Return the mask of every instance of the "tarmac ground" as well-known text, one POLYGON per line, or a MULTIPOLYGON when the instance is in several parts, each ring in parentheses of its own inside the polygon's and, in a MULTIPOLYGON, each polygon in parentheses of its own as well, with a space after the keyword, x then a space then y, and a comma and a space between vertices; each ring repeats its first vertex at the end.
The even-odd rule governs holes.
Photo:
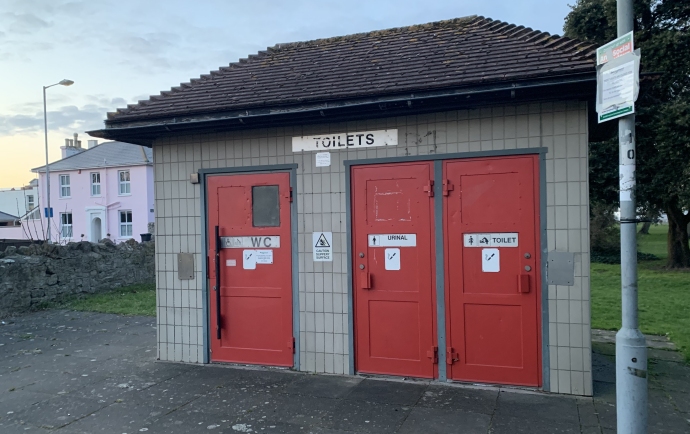
MULTIPOLYGON (((155 318, 50 310, 7 319, 0 326, 0 433, 111 433, 116 434, 153 433, 312 433, 316 434, 373 433, 614 433, 616 428, 614 347, 611 332, 594 332, 593 355, 594 397, 574 397, 509 388, 463 385, 442 385, 434 382, 307 374, 288 370, 210 365, 191 365, 156 361, 155 318)), ((690 433, 690 368, 664 337, 649 337, 649 433, 690 433)))

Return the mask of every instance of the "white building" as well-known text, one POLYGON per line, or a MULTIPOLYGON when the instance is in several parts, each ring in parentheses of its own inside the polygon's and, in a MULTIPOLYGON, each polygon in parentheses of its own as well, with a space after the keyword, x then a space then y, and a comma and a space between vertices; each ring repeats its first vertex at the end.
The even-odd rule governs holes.
POLYGON ((15 216, 23 216, 35 208, 38 203, 38 179, 33 179, 27 186, 0 189, 0 212, 1 212, 15 216))

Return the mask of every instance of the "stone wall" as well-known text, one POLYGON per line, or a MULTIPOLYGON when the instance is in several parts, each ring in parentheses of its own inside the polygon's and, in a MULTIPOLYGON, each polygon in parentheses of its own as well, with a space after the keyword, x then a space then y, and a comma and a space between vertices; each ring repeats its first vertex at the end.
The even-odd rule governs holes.
POLYGON ((131 240, 117 245, 107 241, 100 243, 81 242, 64 245, 50 244, 35 244, 30 246, 10 247, 0 254, 0 317, 6 316, 30 310, 48 302, 58 301, 70 295, 102 292, 129 285, 141 283, 154 283, 155 270, 154 261, 155 246, 153 242, 141 243, 131 240))

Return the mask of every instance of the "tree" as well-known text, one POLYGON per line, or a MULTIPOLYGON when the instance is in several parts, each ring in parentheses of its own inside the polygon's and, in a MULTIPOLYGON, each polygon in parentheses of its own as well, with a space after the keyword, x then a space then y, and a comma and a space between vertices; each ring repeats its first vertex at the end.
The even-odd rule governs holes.
MULTIPOLYGON (((634 0, 635 19, 634 26, 636 48, 640 48, 642 53, 641 69, 642 79, 640 94, 636 106, 637 181, 636 200, 646 215, 663 210, 669 217, 668 247, 668 268, 690 267, 690 247, 688 243, 688 226, 690 219, 690 117, 690 0, 634 0)), ((565 36, 591 42, 598 46, 616 38, 616 0, 577 0, 565 20, 564 28, 565 36)), ((593 169, 590 173, 592 198, 597 200, 612 201, 611 192, 617 188, 618 178, 610 176, 617 171, 617 136, 606 141, 590 144, 590 161, 593 169)))

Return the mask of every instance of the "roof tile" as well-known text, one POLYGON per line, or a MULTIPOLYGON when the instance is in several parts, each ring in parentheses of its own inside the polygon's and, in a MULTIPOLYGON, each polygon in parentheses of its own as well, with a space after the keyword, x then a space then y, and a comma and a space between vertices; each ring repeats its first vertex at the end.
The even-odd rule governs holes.
POLYGON ((429 90, 570 74, 594 73, 594 46, 582 42, 487 18, 474 16, 419 25, 317 40, 276 45, 182 84, 149 99, 108 114, 107 124, 232 110, 359 97, 384 93, 388 94, 429 90))
MULTIPOLYGON (((106 167, 121 167, 152 164, 153 160, 153 156, 152 149, 134 144, 116 141, 111 141, 102 143, 97 146, 90 148, 66 158, 50 163, 50 170, 53 171, 87 169, 106 167)), ((45 166, 43 166, 32 169, 33 172, 45 172, 45 166)))

